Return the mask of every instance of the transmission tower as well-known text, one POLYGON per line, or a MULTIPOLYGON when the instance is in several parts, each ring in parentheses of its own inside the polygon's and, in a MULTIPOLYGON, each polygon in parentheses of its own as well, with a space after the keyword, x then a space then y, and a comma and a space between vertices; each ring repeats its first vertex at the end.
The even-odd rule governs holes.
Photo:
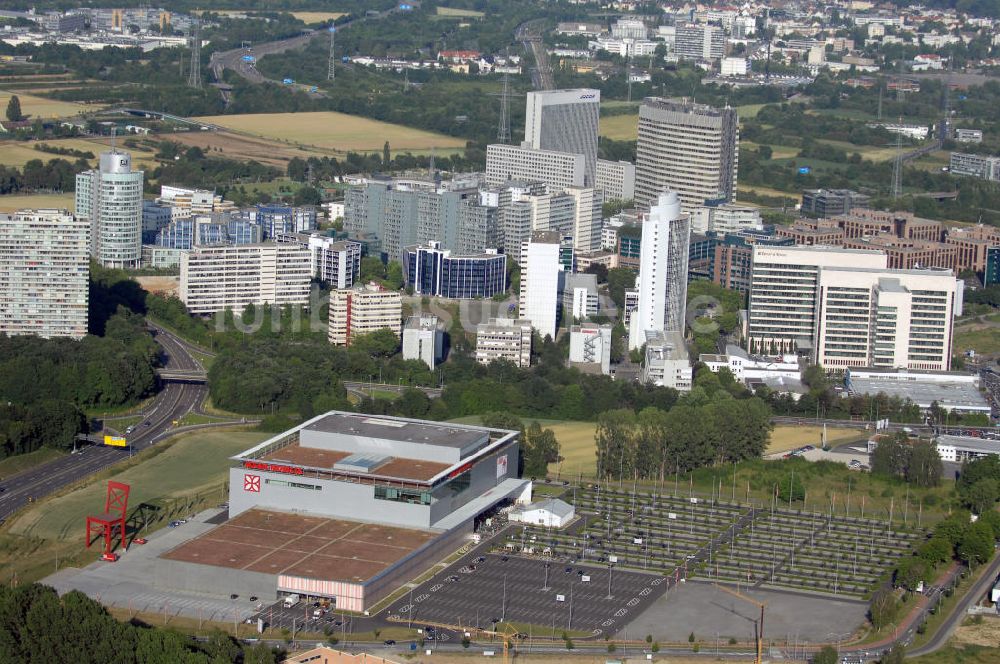
MULTIPOLYGON (((902 143, 902 134, 897 131, 896 138, 896 148, 893 166, 891 190, 891 195, 894 200, 899 198, 901 194, 901 176, 903 164, 902 143)), ((899 121, 901 126, 902 120, 900 116, 899 121)))
POLYGON ((498 142, 502 144, 508 144, 511 139, 509 116, 509 103, 510 99, 509 80, 509 76, 505 69, 503 77, 503 84, 501 96, 501 109, 497 137, 498 142))
POLYGON ((195 19, 193 23, 192 34, 191 57, 188 86, 197 89, 201 89, 202 83, 200 70, 201 54, 201 44, 200 19, 195 19))
POLYGON ((335 26, 331 25, 329 29, 330 38, 328 64, 328 74, 327 79, 331 81, 335 79, 335 26))

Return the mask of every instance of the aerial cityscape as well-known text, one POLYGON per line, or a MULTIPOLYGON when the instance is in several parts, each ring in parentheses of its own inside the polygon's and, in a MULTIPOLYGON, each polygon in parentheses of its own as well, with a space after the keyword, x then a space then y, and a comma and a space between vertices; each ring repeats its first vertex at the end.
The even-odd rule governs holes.
POLYGON ((136 0, 5 0, 0 14, 0 662, 189 664, 547 662, 779 662, 821 664, 1000 664, 1000 3, 995 1, 799 0, 733 3, 662 0, 176 0, 157 4, 136 0))

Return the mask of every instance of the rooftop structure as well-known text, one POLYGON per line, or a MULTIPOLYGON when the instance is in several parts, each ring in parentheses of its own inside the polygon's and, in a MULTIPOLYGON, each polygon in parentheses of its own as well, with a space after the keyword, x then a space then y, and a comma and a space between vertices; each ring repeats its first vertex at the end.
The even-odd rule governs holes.
POLYGON ((962 413, 980 412, 990 414, 991 408, 978 388, 978 380, 975 375, 943 372, 929 372, 919 373, 869 370, 850 370, 845 380, 849 393, 874 395, 879 393, 910 400, 925 411, 935 402, 944 410, 962 413))

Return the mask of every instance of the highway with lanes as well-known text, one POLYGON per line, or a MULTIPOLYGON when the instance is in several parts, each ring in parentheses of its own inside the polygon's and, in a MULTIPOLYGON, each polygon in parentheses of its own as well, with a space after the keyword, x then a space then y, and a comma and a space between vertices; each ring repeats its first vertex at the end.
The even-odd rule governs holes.
MULTIPOLYGON (((128 437, 129 449, 86 444, 73 453, 7 478, 0 478, 0 520, 4 520, 30 502, 51 494, 92 474, 130 457, 133 452, 141 451, 172 435, 175 429, 173 422, 190 412, 198 409, 207 393, 206 386, 171 382, 166 384, 142 414, 144 419, 136 425, 134 430, 128 437)), ((155 338, 164 351, 164 367, 180 370, 197 370, 202 368, 199 362, 187 352, 182 341, 165 330, 155 329, 155 338)))

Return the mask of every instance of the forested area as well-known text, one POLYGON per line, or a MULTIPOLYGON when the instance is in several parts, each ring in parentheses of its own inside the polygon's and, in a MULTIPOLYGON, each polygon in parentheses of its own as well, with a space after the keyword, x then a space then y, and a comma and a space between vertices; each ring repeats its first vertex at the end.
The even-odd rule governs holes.
POLYGON ((906 433, 900 432, 894 436, 885 435, 871 455, 871 473, 900 478, 917 487, 933 487, 940 483, 942 472, 941 458, 933 442, 926 440, 909 441, 906 433))
POLYGON ((147 182, 156 181, 172 185, 187 186, 213 189, 230 185, 239 180, 271 181, 283 174, 278 169, 258 162, 245 160, 235 160, 208 155, 199 147, 187 147, 169 140, 163 140, 158 145, 157 159, 161 160, 161 164, 148 173, 147 182))
POLYGON ((273 664, 284 660, 285 652, 271 649, 265 644, 246 645, 217 630, 204 641, 195 641, 179 631, 153 627, 136 620, 129 622, 119 622, 98 602, 77 591, 72 591, 60 598, 52 587, 35 583, 18 587, 0 586, 0 661, 28 664, 48 664, 56 662, 73 662, 77 664, 241 664, 273 664))
POLYGON ((755 397, 747 398, 742 386, 703 368, 694 389, 669 410, 653 407, 644 408, 637 413, 633 410, 612 410, 599 415, 596 437, 599 476, 608 479, 662 479, 667 475, 725 463, 731 463, 760 457, 766 447, 771 430, 770 409, 763 401, 755 397))

